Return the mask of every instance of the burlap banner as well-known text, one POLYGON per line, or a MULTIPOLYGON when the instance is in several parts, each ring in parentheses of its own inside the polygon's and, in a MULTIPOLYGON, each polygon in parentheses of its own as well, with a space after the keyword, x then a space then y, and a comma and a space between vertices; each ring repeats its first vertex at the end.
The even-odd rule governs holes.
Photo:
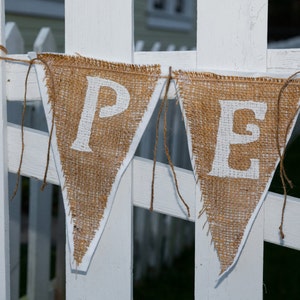
MULTIPOLYGON (((35 65, 50 132, 53 131, 51 144, 60 181, 62 187, 67 218, 68 239, 73 259, 72 266, 79 271, 86 271, 108 218, 120 179, 132 157, 158 100, 165 79, 161 78, 159 65, 141 66, 113 63, 77 56, 71 56, 55 54, 40 54, 35 65)), ((226 274, 238 260, 252 225, 263 202, 282 152, 290 135, 298 109, 300 90, 300 79, 295 79, 286 84, 286 79, 263 77, 224 76, 208 73, 176 71, 167 80, 175 79, 178 86, 181 106, 186 126, 190 153, 196 181, 200 183, 201 196, 203 200, 203 211, 206 215, 212 239, 220 261, 221 274, 226 274)))
POLYGON ((157 102, 161 91, 160 70, 159 65, 147 66, 139 66, 106 62, 82 57, 50 54, 39 54, 37 60, 43 64, 36 64, 37 73, 50 132, 54 120, 52 140, 52 148, 59 177, 63 192, 67 219, 68 237, 71 252, 73 268, 79 271, 86 271, 108 218, 117 187, 122 175, 133 155, 157 102))
POLYGON ((286 79, 220 76, 213 74, 186 72, 177 71, 175 75, 179 87, 180 101, 188 134, 189 148, 195 175, 200 184, 201 193, 203 201, 203 209, 206 213, 209 227, 214 245, 220 261, 221 269, 221 274, 230 269, 238 259, 252 225, 266 194, 279 159, 278 142, 281 150, 285 147, 288 132, 290 128, 289 123, 294 119, 298 106, 300 91, 300 80, 292 80, 278 99, 279 93, 286 79))

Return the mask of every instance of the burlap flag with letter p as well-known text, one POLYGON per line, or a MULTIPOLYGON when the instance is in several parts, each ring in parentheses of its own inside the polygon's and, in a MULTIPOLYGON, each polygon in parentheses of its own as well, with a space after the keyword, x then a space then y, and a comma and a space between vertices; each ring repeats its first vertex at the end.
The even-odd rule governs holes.
POLYGON ((279 93, 287 80, 277 78, 224 76, 208 73, 186 72, 179 71, 174 73, 179 89, 180 101, 184 116, 188 137, 195 177, 199 180, 204 210, 206 214, 213 243, 218 255, 221 267, 221 274, 231 269, 238 258, 246 240, 254 220, 264 199, 279 159, 279 150, 284 148, 297 112, 300 93, 300 80, 291 80, 282 93, 279 93))
POLYGON ((111 209, 116 190, 122 175, 133 156, 145 128, 148 123, 159 97, 161 89, 160 70, 159 65, 147 66, 141 66, 118 63, 112 63, 80 56, 71 56, 55 54, 39 54, 35 65, 48 123, 49 131, 53 130, 51 144, 59 177, 63 192, 67 219, 68 235, 73 268, 79 271, 86 271, 104 228, 111 209))

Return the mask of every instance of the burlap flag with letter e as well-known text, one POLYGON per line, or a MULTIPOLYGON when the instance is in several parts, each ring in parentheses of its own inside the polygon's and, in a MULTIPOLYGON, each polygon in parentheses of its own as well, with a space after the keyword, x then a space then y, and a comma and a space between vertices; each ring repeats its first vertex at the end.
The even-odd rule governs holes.
POLYGON ((230 270, 239 257, 252 225, 265 197, 280 156, 278 149, 284 149, 297 113, 300 91, 300 80, 293 80, 280 92, 287 79, 264 77, 252 77, 224 76, 208 73, 186 72, 178 71, 174 73, 179 88, 180 102, 184 116, 195 177, 199 180, 203 204, 203 210, 206 214, 209 228, 220 263, 221 275, 230 270))
POLYGON ((48 123, 49 131, 53 130, 51 145, 63 193, 67 219, 68 235, 73 268, 79 271, 86 271, 102 233, 109 216, 116 190, 123 173, 131 160, 145 128, 155 107, 161 90, 160 69, 159 65, 145 66, 140 66, 118 63, 112 63, 80 56, 71 56, 56 54, 39 54, 35 65, 48 123))

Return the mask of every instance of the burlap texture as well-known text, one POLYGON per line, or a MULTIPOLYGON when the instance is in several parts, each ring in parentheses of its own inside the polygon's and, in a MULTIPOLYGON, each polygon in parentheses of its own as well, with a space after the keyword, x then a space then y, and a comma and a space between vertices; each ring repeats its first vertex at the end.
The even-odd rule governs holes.
POLYGON ((254 212, 261 200, 263 194, 269 186, 270 180, 278 161, 277 140, 278 136, 281 147, 285 146, 285 133, 288 125, 297 110, 300 93, 300 80, 293 80, 286 89, 278 104, 278 94, 286 79, 262 78, 230 77, 206 73, 196 73, 179 71, 174 73, 178 84, 181 103, 185 117, 185 121, 189 132, 190 150, 194 164, 194 174, 200 182, 200 186, 203 199, 203 203, 214 245, 220 261, 222 274, 234 261, 242 240, 245 236, 245 230, 254 212), (251 143, 230 145, 229 166, 234 169, 241 170, 247 170, 250 166, 250 159, 259 159, 259 179, 221 177, 208 175, 212 169, 212 164, 214 159, 221 112, 220 100, 233 100, 263 102, 267 104, 267 110, 263 120, 256 119, 253 111, 249 109, 236 110, 234 117, 233 132, 242 135, 252 135, 246 128, 247 124, 256 124, 260 130, 259 138, 251 143), (279 137, 275 131, 279 120, 279 137), (277 110, 279 106, 280 118, 277 117, 277 110))
POLYGON ((54 120, 58 149, 65 181, 64 187, 67 191, 70 212, 73 223, 74 260, 79 265, 97 231, 117 174, 130 148, 132 141, 145 113, 160 74, 160 69, 159 65, 149 66, 138 66, 106 62, 78 56, 71 56, 48 54, 39 54, 38 59, 43 62, 46 71, 49 99, 54 115, 54 120), (72 149, 72 144, 76 138, 79 124, 84 105, 87 88, 87 76, 99 77, 116 82, 126 87, 130 95, 129 107, 123 112, 110 117, 100 118, 99 113, 101 107, 114 105, 116 101, 116 93, 111 87, 100 87, 95 117, 91 116, 93 120, 91 135, 89 141, 90 152, 83 152, 72 149))

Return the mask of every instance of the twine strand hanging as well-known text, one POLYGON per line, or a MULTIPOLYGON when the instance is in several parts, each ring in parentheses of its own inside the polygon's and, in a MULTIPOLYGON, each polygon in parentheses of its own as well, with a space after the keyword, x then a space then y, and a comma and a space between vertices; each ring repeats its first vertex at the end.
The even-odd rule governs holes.
POLYGON ((179 189, 178 181, 173 162, 172 161, 169 149, 167 143, 167 123, 168 101, 168 94, 170 86, 172 79, 172 69, 173 68, 169 67, 169 74, 166 81, 165 90, 164 96, 161 104, 159 110, 156 123, 156 130, 154 150, 153 166, 152 173, 151 191, 150 210, 151 211, 153 210, 154 198, 155 173, 156 168, 157 156, 157 150, 159 135, 159 127, 161 115, 164 110, 164 116, 163 137, 164 149, 169 165, 171 169, 177 194, 185 207, 186 208, 188 217, 190 217, 190 209, 188 205, 184 199, 179 189))
MULTIPOLYGON (((28 64, 28 68, 26 74, 24 86, 23 108, 22 112, 21 123, 21 149, 19 165, 18 167, 16 183, 10 200, 14 199, 18 191, 21 174, 21 172, 25 147, 25 138, 24 127, 27 101, 28 83, 29 76, 32 66, 37 63, 41 63, 48 69, 51 75, 50 68, 46 61, 40 58, 36 57, 29 60, 12 58, 8 57, 4 57, 0 56, 0 60, 11 61, 11 62, 22 63, 28 64)), ((48 142, 47 151, 46 163, 41 190, 43 191, 47 183, 47 178, 50 161, 51 141, 53 133, 54 125, 54 120, 55 106, 53 106, 53 120, 52 125, 50 129, 48 142)), ((52 88, 55 95, 55 88, 52 74, 50 77, 52 88)), ((7 54, 7 50, 4 46, 0 45, 0 50, 7 54)))
POLYGON ((287 200, 287 192, 286 181, 291 188, 293 188, 293 184, 287 175, 284 166, 284 161, 286 152, 288 135, 295 118, 298 115, 300 107, 297 108, 294 114, 288 123, 287 127, 285 128, 283 149, 281 151, 281 145, 279 140, 280 132, 279 134, 280 120, 280 109, 282 97, 283 93, 288 86, 297 75, 300 74, 300 71, 298 71, 293 74, 289 76, 281 88, 278 95, 277 104, 277 113, 276 140, 276 144, 279 157, 280 161, 279 162, 279 172, 283 190, 283 194, 284 198, 282 208, 281 215, 281 219, 279 228, 279 232, 281 239, 285 239, 285 235, 283 230, 284 218, 287 200))

